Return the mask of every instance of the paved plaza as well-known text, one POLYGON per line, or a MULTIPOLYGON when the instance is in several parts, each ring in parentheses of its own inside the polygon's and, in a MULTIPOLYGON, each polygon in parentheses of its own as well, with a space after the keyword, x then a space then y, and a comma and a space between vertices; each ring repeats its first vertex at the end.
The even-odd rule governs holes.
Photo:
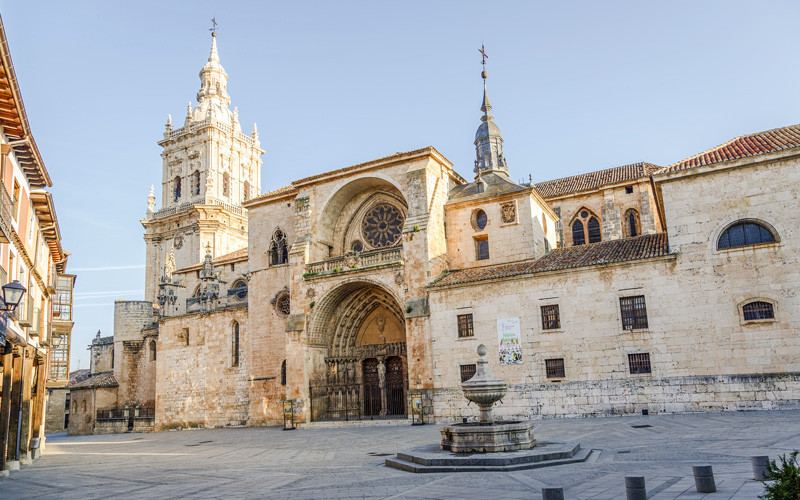
POLYGON ((753 480, 749 457, 755 455, 775 456, 800 448, 800 411, 777 411, 553 420, 537 422, 535 433, 537 440, 578 442, 597 451, 584 463, 515 472, 489 473, 410 474, 384 466, 384 458, 409 447, 439 441, 437 425, 354 426, 283 431, 279 428, 235 428, 136 434, 83 436, 50 435, 45 455, 31 466, 0 480, 0 498, 50 498, 87 500, 97 498, 327 498, 483 498, 492 499, 541 498, 541 487, 562 486, 568 499, 625 499, 624 475, 645 475, 649 498, 757 499, 764 485, 753 480), (710 464, 714 469, 718 492, 707 495, 695 493, 691 465, 710 464))

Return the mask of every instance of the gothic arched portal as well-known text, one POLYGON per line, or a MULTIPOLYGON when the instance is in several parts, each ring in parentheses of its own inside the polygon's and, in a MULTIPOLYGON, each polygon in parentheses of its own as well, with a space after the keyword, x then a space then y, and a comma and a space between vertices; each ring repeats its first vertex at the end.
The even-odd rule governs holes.
POLYGON ((312 420, 351 419, 366 417, 406 416, 408 380, 407 371, 405 321, 399 302, 392 293, 381 286, 370 282, 354 282, 342 285, 327 294, 315 309, 309 328, 309 343, 324 351, 320 364, 314 367, 311 386, 312 420))

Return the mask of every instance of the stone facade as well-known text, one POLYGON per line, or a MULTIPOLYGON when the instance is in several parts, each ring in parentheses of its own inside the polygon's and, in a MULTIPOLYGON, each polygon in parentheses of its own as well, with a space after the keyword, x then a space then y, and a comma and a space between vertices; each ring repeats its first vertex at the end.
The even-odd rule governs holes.
MULTIPOLYGON (((243 143, 235 126, 206 133, 227 135, 223 143, 250 146, 240 178, 200 146, 196 158, 179 147, 180 137, 191 139, 197 117, 236 117, 229 112, 214 41, 209 64, 215 79, 200 92, 217 92, 214 107, 204 100, 190 114, 182 132, 168 130, 161 144, 165 148, 163 186, 174 191, 158 212, 153 198, 144 225, 148 244, 146 300, 116 303, 113 380, 93 389, 93 406, 104 421, 75 423, 75 431, 89 432, 281 424, 285 402, 291 402, 296 421, 409 416, 412 398, 419 397, 427 421, 476 420, 478 411, 461 396, 460 383, 470 376, 477 344, 487 345, 491 371, 510 384, 507 395, 494 411, 503 419, 726 410, 800 407, 800 362, 797 234, 791 218, 798 204, 800 133, 785 134, 790 143, 736 157, 745 147, 725 149, 708 161, 701 155, 668 167, 638 163, 541 183, 517 184, 510 179, 499 130, 484 92, 473 181, 462 178, 444 156, 432 147, 401 153, 301 179, 262 195, 232 195, 229 205, 202 204, 175 194, 175 178, 190 174, 196 162, 216 197, 220 173, 243 190, 243 179, 257 179, 260 151, 256 137, 243 143), (722 233, 743 222, 763 240, 720 249, 722 233), (510 326, 510 350, 501 356, 498 333, 510 326), (176 239, 184 223, 199 229, 176 239)), ((98 353, 97 368, 109 369, 98 353)))

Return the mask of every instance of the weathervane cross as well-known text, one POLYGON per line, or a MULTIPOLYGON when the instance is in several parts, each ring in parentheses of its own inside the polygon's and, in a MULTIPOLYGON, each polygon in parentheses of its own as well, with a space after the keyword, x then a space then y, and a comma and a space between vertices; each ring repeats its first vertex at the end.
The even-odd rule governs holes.
POLYGON ((218 24, 215 19, 215 16, 211 18, 212 24, 212 28, 208 29, 214 33, 216 32, 216 27, 217 29, 218 24))
POLYGON ((484 72, 485 70, 485 62, 488 57, 488 56, 485 51, 485 49, 483 43, 480 50, 479 48, 479 53, 481 54, 482 58, 482 65, 484 72))

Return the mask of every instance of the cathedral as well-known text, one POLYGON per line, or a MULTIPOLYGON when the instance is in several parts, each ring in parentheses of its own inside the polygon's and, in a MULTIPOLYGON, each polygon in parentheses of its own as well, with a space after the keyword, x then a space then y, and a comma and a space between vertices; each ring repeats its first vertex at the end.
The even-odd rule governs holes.
POLYGON ((636 163, 539 183, 514 183, 484 82, 472 175, 464 179, 444 155, 432 147, 395 154, 307 177, 261 193, 262 148, 256 126, 246 134, 231 103, 214 33, 209 58, 201 70, 197 104, 189 104, 181 127, 168 118, 162 140, 162 198, 158 207, 152 190, 143 224, 146 247, 145 300, 115 302, 114 337, 97 337, 91 345, 91 377, 72 386, 70 433, 76 434, 282 424, 287 404, 296 422, 418 417, 429 423, 477 419, 478 411, 461 396, 460 384, 474 375, 477 345, 488 347, 491 371, 509 383, 508 395, 494 410, 503 419, 800 408, 800 318, 798 230, 793 215, 800 207, 800 124, 742 136, 668 166, 636 163))

